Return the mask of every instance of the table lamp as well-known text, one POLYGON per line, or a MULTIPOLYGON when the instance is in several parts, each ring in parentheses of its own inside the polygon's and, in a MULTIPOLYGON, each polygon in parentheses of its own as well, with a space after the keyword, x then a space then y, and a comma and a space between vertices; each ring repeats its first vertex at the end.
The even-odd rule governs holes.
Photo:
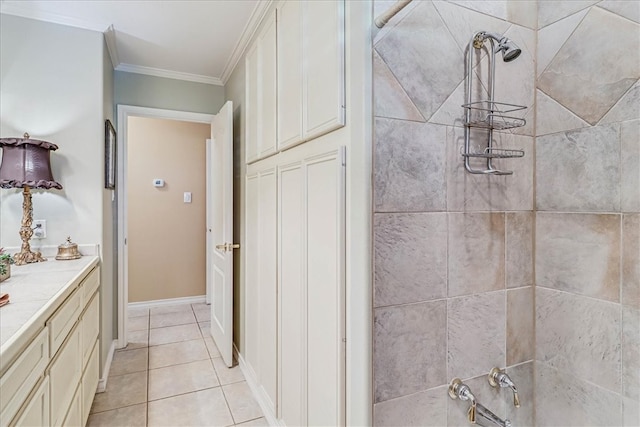
POLYGON ((21 251, 13 256, 16 265, 46 261, 39 252, 32 252, 29 242, 33 234, 32 224, 33 218, 32 200, 30 188, 52 189, 50 188, 62 189, 62 185, 55 181, 52 174, 50 160, 50 151, 56 150, 58 146, 49 142, 30 138, 29 134, 25 133, 23 138, 0 138, 0 148, 2 148, 2 159, 0 163, 0 188, 23 188, 23 216, 19 234, 22 240, 21 251))

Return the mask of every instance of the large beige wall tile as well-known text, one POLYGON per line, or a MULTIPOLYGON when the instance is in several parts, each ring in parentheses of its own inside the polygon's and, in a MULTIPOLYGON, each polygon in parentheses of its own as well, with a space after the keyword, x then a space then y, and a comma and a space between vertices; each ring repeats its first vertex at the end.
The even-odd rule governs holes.
POLYGON ((442 21, 431 1, 421 2, 384 37, 375 45, 376 49, 427 121, 464 78, 464 62, 462 52, 442 21))
POLYGON ((598 124, 612 123, 639 119, 640 115, 640 80, 633 86, 622 97, 601 120, 598 124))
POLYGON ((622 254, 622 283, 621 300, 622 304, 631 306, 637 309, 640 308, 640 214, 624 214, 623 218, 622 241, 623 239, 622 254))
POLYGON ((619 130, 617 125, 605 125, 590 128, 538 137, 536 143, 536 202, 538 210, 604 211, 608 212, 620 210, 620 149, 619 130))
POLYGON ((534 298, 533 287, 529 287, 507 290, 507 310, 506 353, 506 365, 509 366, 535 359, 534 312, 534 298))
POLYGON ((386 64, 375 50, 373 51, 374 91, 374 116, 424 122, 425 120, 420 113, 386 64))
POLYGON ((506 214, 506 284, 507 288, 512 288, 533 285, 533 234, 534 216, 532 212, 511 212, 506 214))
POLYGON ((622 403, 620 395, 579 379, 571 375, 550 367, 540 361, 536 365, 536 425, 550 427, 622 426, 622 416, 621 411, 622 403))
POLYGON ((374 303, 375 307, 424 301, 446 297, 447 279, 447 213, 419 213, 417 214, 375 214, 374 219, 374 303))
POLYGON ((634 399, 640 403, 640 310, 633 308, 623 306, 622 312, 622 391, 624 396, 634 399))
POLYGON ((548 96, 543 91, 537 90, 536 107, 537 112, 536 117, 536 128, 537 136, 541 136, 559 132, 589 127, 591 126, 572 112, 548 96))
POLYGON ((537 216, 536 241, 536 285, 612 301, 619 302, 620 288, 620 215, 604 214, 559 214, 538 212, 537 216))
POLYGON ((620 98, 640 78, 640 39, 637 35, 640 30, 638 24, 599 8, 592 8, 581 23, 558 52, 545 71, 541 75, 538 82, 540 89, 565 106, 589 123, 596 124, 620 98), (591 40, 587 49, 585 40, 591 40))
POLYGON ((448 275, 449 279, 448 296, 457 296, 501 289, 505 289, 505 278, 504 249, 505 233, 504 214, 500 213, 449 213, 449 226, 448 275))
POLYGON ((448 322, 447 340, 448 344, 447 355, 448 360, 447 371, 449 380, 454 377, 467 378, 483 374, 488 374, 493 366, 503 367, 505 363, 505 325, 506 321, 505 304, 505 291, 497 291, 457 298, 451 298, 447 300, 448 322))
POLYGON ((443 211, 446 206, 445 158, 446 142, 446 127, 432 124, 377 118, 375 122, 374 159, 374 207, 376 212, 393 211, 443 211))
POLYGON ((636 399, 632 399, 623 397, 623 427, 636 427, 640 426, 640 402, 636 399))
POLYGON ((446 385, 436 388, 401 397, 399 398, 377 403, 374 405, 373 426, 414 427, 440 427, 446 425, 447 421, 447 399, 449 399, 446 385))
POLYGON ((599 3, 598 6, 608 10, 619 15, 627 18, 636 22, 640 23, 640 7, 636 1, 631 0, 604 0, 599 3))
POLYGON ((574 0, 570 1, 562 0, 538 0, 538 28, 541 29, 552 23, 586 8, 598 2, 600 0, 574 0))
MULTIPOLYGON (((469 173, 465 170, 463 158, 460 153, 464 143, 464 128, 448 127, 447 132, 447 207, 448 211, 463 211, 486 210, 492 211, 515 210, 531 210, 533 206, 533 169, 534 165, 533 142, 533 137, 516 135, 505 133, 494 133, 494 147, 498 148, 521 149, 525 151, 524 158, 504 159, 494 161, 494 168, 514 171, 513 175, 497 176, 474 175, 469 173)), ((483 150, 487 143, 487 133, 481 129, 473 129, 471 135, 471 147, 476 151, 483 150)), ((480 159, 472 159, 472 167, 483 170, 486 168, 486 160, 480 159)))
POLYGON ((446 301, 436 301, 414 304, 374 309, 374 402, 380 402, 435 387, 446 383, 446 301))
POLYGON ((536 360, 542 361, 553 367, 618 393, 621 386, 621 350, 620 346, 621 326, 620 305, 543 288, 536 288, 536 360))
MULTIPOLYGON (((621 148, 621 208, 623 212, 640 212, 640 120, 622 122, 620 126, 621 148)), ((640 105, 640 97, 637 104, 640 105)))
POLYGON ((534 368, 535 362, 530 362, 507 368, 507 373, 514 382, 518 390, 521 406, 517 409, 513 404, 513 396, 510 389, 503 388, 501 392, 505 402, 507 417, 515 426, 524 427, 536 425, 534 421, 535 417, 535 391, 534 368))
POLYGON ((564 44, 568 38, 586 15, 590 9, 583 9, 541 29, 537 32, 538 38, 538 45, 536 62, 537 68, 537 76, 540 76, 564 44))

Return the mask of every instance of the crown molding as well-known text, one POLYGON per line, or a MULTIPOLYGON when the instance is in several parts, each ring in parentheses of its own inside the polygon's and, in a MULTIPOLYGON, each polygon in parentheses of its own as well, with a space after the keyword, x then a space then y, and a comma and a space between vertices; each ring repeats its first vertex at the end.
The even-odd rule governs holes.
POLYGON ((106 43, 108 52, 112 63, 112 67, 115 68, 120 65, 119 55, 118 55, 116 39, 115 29, 112 24, 104 33, 105 43, 106 43))
POLYGON ((220 86, 224 85, 220 78, 182 72, 161 69, 150 67, 141 66, 124 63, 120 63, 115 68, 115 70, 120 71, 166 78, 209 84, 220 86))
POLYGON ((242 57, 248 45, 272 4, 273 4, 274 0, 269 0, 265 1, 257 1, 254 9, 238 41, 235 46, 233 51, 224 69, 220 79, 222 84, 226 84, 236 66, 242 57))
POLYGON ((99 23, 91 22, 80 19, 62 15, 46 11, 32 9, 23 6, 21 2, 12 2, 0 1, 0 13, 31 19, 69 26, 100 32, 105 32, 109 25, 108 23, 99 23))

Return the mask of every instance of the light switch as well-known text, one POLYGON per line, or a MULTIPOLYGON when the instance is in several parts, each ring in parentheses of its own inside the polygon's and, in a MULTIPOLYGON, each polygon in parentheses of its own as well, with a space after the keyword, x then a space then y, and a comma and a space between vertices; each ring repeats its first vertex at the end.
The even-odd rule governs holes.
POLYGON ((192 196, 191 192, 184 192, 183 199, 185 204, 186 203, 191 203, 192 201, 192 196))

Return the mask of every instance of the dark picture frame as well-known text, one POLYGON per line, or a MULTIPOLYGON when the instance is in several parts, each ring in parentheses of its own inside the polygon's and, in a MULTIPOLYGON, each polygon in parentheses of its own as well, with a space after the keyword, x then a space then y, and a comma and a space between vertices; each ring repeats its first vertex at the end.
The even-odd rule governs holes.
POLYGON ((116 149, 117 137, 116 132, 111 122, 107 119, 105 122, 105 189, 115 189, 116 177, 116 149))

